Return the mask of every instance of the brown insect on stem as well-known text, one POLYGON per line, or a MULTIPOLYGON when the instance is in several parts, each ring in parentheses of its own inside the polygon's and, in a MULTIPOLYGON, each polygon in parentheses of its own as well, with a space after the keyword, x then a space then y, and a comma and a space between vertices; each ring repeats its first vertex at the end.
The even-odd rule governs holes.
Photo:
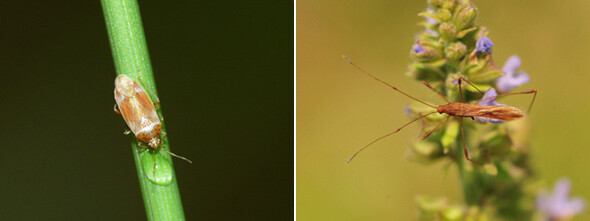
MULTIPOLYGON (((347 57, 343 55, 343 58, 354 67, 365 74, 411 99, 437 110, 421 116, 412 120, 396 130, 377 138, 370 142, 351 156, 347 163, 351 162, 359 153, 378 141, 394 134, 398 132, 405 127, 418 120, 435 113, 444 114, 449 115, 436 125, 434 129, 427 133, 421 140, 424 140, 437 130, 452 116, 460 118, 461 133, 465 158, 470 161, 475 162, 469 158, 469 154, 466 147, 463 125, 463 118, 467 117, 473 119, 477 117, 506 121, 515 120, 523 117, 524 113, 519 109, 509 106, 491 106, 465 103, 461 87, 463 80, 482 94, 485 94, 473 84, 461 76, 457 79, 461 100, 461 102, 451 102, 444 96, 425 81, 423 81, 423 84, 442 98, 448 103, 438 106, 427 103, 412 96, 400 90, 396 87, 380 79, 374 75, 364 70, 355 64, 347 57)), ((537 92, 536 90, 531 90, 527 91, 502 94, 486 98, 479 101, 480 102, 503 96, 523 94, 534 94, 533 98, 529 106, 527 113, 529 112, 535 100, 537 92)))
POLYGON ((126 75, 122 74, 115 79, 115 85, 114 96, 116 103, 114 107, 114 111, 122 116, 129 128, 124 134, 133 133, 137 139, 138 147, 142 147, 142 143, 148 144, 146 148, 153 148, 153 156, 154 166, 153 173, 154 177, 157 166, 156 163, 156 150, 160 149, 174 157, 184 160, 190 163, 193 163, 186 158, 173 153, 160 147, 162 143, 162 136, 166 135, 162 130, 162 123, 163 117, 160 117, 155 108, 160 104, 158 97, 154 103, 144 88, 137 82, 126 75))

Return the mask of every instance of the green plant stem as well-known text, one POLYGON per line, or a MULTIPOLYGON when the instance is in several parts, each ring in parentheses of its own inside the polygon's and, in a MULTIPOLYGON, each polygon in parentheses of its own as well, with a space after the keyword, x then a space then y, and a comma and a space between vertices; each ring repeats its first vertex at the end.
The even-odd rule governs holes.
MULTIPOLYGON (((157 99, 157 92, 150 61, 140 15, 138 4, 136 0, 101 0, 105 20, 110 42, 112 53, 117 74, 124 74, 140 82, 145 87, 153 100, 157 99)), ((169 163, 169 170, 163 171, 167 173, 162 175, 158 172, 158 176, 167 176, 171 177, 171 182, 157 183, 149 180, 143 164, 142 163, 142 155, 149 154, 152 156, 152 151, 144 151, 144 148, 138 148, 136 138, 132 137, 132 148, 143 198, 148 220, 184 220, 184 214, 171 158, 168 154, 163 154, 159 151, 157 152, 158 160, 160 164, 160 158, 169 163)), ((168 140, 165 136, 160 147, 169 150, 168 140)), ((162 121, 162 132, 166 131, 162 121)), ((158 106, 158 113, 162 114, 161 110, 158 106)), ((165 167, 159 167, 161 172, 165 167)))

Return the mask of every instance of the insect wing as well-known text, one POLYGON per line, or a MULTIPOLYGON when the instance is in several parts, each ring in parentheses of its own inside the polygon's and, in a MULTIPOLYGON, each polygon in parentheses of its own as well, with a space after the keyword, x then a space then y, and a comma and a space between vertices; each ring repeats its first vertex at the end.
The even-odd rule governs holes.
POLYGON ((507 121, 518 119, 524 116, 524 113, 520 110, 516 108, 509 106, 481 106, 480 108, 476 110, 476 114, 474 114, 475 116, 498 120, 507 121))
POLYGON ((160 123, 156 110, 149 96, 142 86, 128 77, 121 74, 116 80, 115 99, 122 116, 130 129, 136 135, 144 128, 151 127, 155 124, 160 123))

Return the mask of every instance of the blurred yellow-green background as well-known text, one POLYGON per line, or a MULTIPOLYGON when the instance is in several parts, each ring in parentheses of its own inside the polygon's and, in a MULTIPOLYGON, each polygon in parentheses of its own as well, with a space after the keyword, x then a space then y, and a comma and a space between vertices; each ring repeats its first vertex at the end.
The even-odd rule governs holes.
MULTIPOLYGON (((297 1, 297 17, 296 48, 297 52, 296 105, 297 144, 296 191, 297 217, 302 220, 414 220, 417 212, 414 198, 419 195, 446 195, 452 202, 461 203, 463 199, 455 167, 446 177, 441 174, 442 163, 425 166, 404 159, 408 146, 417 133, 418 125, 409 126, 401 132, 377 143, 348 165, 344 162, 356 151, 372 139, 394 130, 408 121, 402 109, 409 100, 360 73, 342 59, 341 55, 346 54, 360 66, 413 95, 431 102, 442 104, 441 99, 419 83, 404 76, 410 61, 409 52, 416 32, 422 30, 416 24, 424 19, 416 15, 426 7, 426 1, 315 1, 297 1)), ((531 124, 531 152, 535 169, 549 189, 559 177, 569 177, 573 183, 572 195, 590 200, 590 172, 590 142, 587 138, 590 130, 590 117, 587 113, 590 106, 590 40, 590 1, 520 1, 508 0, 488 1, 474 0, 480 14, 475 23, 488 27, 494 44, 494 60, 500 67, 509 56, 516 54, 522 58, 522 69, 531 76, 532 82, 518 89, 537 89, 539 93, 531 114, 523 119, 531 124)), ((523 96, 502 99, 502 103, 525 109, 531 97, 523 96)), ((584 212, 575 220, 590 220, 590 213, 584 212)))

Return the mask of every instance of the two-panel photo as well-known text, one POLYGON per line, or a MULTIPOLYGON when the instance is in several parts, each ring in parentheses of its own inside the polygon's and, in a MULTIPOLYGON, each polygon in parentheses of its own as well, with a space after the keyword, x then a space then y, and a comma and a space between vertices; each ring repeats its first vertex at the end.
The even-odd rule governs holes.
POLYGON ((589 143, 585 138, 590 130, 590 118, 586 111, 590 105, 590 93, 585 90, 590 79, 589 51, 590 47, 590 3, 586 1, 542 1, 424 0, 417 1, 297 1, 296 9, 296 219, 301 220, 396 220, 461 221, 508 220, 523 221, 590 220, 587 203, 590 198, 589 143))
POLYGON ((306 220, 530 221, 590 221, 590 171, 590 142, 585 139, 590 128, 590 93, 586 90, 590 77, 590 2, 582 0, 560 1, 479 0, 357 1, 195 1, 173 2, 126 0, 62 1, 32 1, 0 2, 2 35, 0 43, 2 152, 0 156, 0 220, 306 220))

